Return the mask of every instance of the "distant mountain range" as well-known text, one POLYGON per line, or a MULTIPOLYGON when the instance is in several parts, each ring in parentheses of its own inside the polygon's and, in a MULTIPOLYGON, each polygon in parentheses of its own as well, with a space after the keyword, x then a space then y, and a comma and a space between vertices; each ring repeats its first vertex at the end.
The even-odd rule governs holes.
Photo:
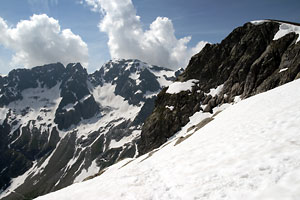
MULTIPOLYGON (((142 162, 171 144, 176 146, 186 140, 191 141, 189 137, 214 120, 221 111, 243 99, 259 94, 300 78, 300 27, 294 23, 271 20, 262 20, 247 23, 237 28, 219 44, 208 44, 197 54, 193 56, 185 70, 173 71, 165 68, 149 65, 137 60, 114 60, 107 63, 93 74, 88 74, 80 64, 70 64, 65 67, 61 63, 47 65, 30 69, 20 69, 11 71, 7 77, 0 77, 0 161, 0 173, 1 177, 0 181, 3 199, 31 198, 57 190, 72 184, 104 173, 106 177, 114 177, 108 173, 121 173, 119 177, 124 177, 124 172, 116 170, 127 166, 138 171, 137 162, 142 162), (145 155, 136 160, 122 161, 123 159, 135 157, 145 155), (122 163, 109 168, 106 168, 118 162, 122 163)), ((156 162, 151 162, 145 173, 156 175, 156 162)), ((180 155, 182 163, 187 152, 173 148, 180 155)), ((166 170, 178 169, 170 158, 171 163, 166 170)), ((168 163, 167 154, 157 153, 165 160, 161 163, 168 163)), ((170 182, 170 187, 166 187, 166 194, 175 189, 170 182)), ((150 198, 146 188, 141 188, 145 193, 145 198, 150 198)), ((134 177, 143 186, 144 180, 140 180, 141 177, 134 177)), ((55 196, 51 199, 63 199, 61 195, 55 196)), ((119 199, 122 195, 116 189, 116 195, 119 199)), ((191 146, 192 149, 201 149, 201 146, 191 146)), ((194 178, 184 170, 187 178, 194 178)), ((176 197, 170 194, 163 199, 176 197)), ((201 137, 194 138, 194 145, 201 137)), ((180 185, 174 179, 174 187, 180 185)), ((113 184, 104 180, 102 184, 113 184)), ((214 199, 211 195, 203 199, 214 199)), ((120 187, 128 188, 121 183, 120 187)), ((108 195, 106 199, 114 199, 108 195)), ((238 119, 237 123, 245 122, 238 119)), ((205 156, 202 152, 200 156, 205 156)))
MULTIPOLYGON (((1 134, 0 147, 0 157, 1 191, 5 190, 9 186, 10 191, 15 191, 27 197, 33 197, 50 192, 80 181, 125 158, 137 155, 136 141, 140 138, 141 128, 144 121, 152 112, 156 95, 161 89, 171 83, 181 71, 175 72, 166 68, 149 65, 138 60, 120 60, 110 61, 93 74, 89 74, 79 63, 70 64, 65 67, 59 63, 36 67, 31 69, 19 69, 11 71, 8 76, 0 78, 0 130, 1 134)), ((5 199, 14 199, 16 194, 14 192, 5 199)))

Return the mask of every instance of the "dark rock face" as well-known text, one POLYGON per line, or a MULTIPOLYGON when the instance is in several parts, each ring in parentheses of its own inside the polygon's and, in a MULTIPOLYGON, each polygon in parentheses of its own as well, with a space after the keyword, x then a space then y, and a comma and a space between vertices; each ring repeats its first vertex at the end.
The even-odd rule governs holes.
POLYGON ((235 96, 239 96, 245 98, 271 89, 300 77, 299 73, 300 71, 300 43, 294 43, 299 36, 294 33, 288 34, 278 40, 273 40, 275 34, 278 32, 280 24, 274 20, 258 25, 247 23, 243 26, 236 29, 219 44, 207 44, 201 52, 192 57, 185 71, 178 77, 178 81, 183 82, 192 79, 198 80, 191 91, 183 91, 177 94, 170 94, 166 93, 166 89, 159 94, 155 104, 155 110, 145 122, 142 129, 141 140, 138 146, 139 153, 143 154, 163 144, 183 126, 188 123, 189 117, 204 107, 204 112, 213 112, 213 108, 224 103, 232 102, 235 96), (221 85, 223 85, 221 92, 214 96, 209 95, 210 89, 216 88, 221 85), (165 106, 175 106, 172 111, 165 106))
POLYGON ((176 78, 174 71, 161 67, 149 65, 138 60, 116 60, 109 62, 93 74, 89 74, 79 63, 70 64, 65 67, 59 63, 42 66, 29 69, 20 69, 14 70, 5 77, 0 77, 0 192, 6 193, 12 179, 25 174, 26 176, 23 184, 10 190, 14 190, 18 193, 10 192, 2 199, 18 199, 20 194, 29 199, 57 190, 79 181, 123 159, 137 155, 136 144, 140 135, 142 125, 145 120, 152 112, 157 93, 165 86, 163 83, 169 83, 176 78))
POLYGON ((61 95, 62 99, 56 112, 56 116, 54 121, 58 126, 60 130, 64 129, 68 129, 72 125, 77 125, 81 120, 81 118, 88 119, 92 117, 100 111, 100 109, 95 100, 93 96, 88 89, 87 83, 88 81, 88 74, 86 70, 78 63, 76 64, 71 64, 67 65, 66 70, 66 74, 63 79, 61 86, 61 95), (67 110, 65 106, 68 106, 74 109, 67 110))
POLYGON ((26 89, 31 88, 35 88, 39 86, 39 82, 41 85, 41 87, 51 88, 57 84, 57 82, 62 80, 63 75, 65 71, 65 67, 60 63, 55 63, 57 64, 52 64, 36 67, 32 69, 17 69, 13 70, 9 73, 7 77, 0 77, 0 107, 2 107, 9 104, 10 102, 22 99, 21 92, 26 89))

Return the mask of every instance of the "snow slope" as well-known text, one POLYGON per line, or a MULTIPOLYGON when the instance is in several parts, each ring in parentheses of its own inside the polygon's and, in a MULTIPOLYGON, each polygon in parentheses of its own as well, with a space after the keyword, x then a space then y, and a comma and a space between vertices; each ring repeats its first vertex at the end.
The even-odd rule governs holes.
MULTIPOLYGON (((197 199, 219 199, 271 200, 299 200, 300 194, 300 79, 269 91, 241 101, 225 110, 216 116, 214 120, 180 143, 183 138, 175 137, 160 149, 133 160, 127 159, 112 166, 100 176, 89 181, 78 183, 56 192, 37 198, 37 200, 94 199, 197 199)), ((185 134, 190 134, 194 131, 191 131, 185 134)))

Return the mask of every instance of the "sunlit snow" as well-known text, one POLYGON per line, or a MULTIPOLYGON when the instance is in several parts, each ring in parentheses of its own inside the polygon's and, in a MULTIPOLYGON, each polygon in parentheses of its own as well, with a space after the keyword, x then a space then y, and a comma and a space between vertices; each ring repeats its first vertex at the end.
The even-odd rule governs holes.
POLYGON ((159 150, 133 160, 127 159, 111 167, 102 175, 89 181, 78 183, 56 192, 37 198, 38 200, 75 199, 79 200, 114 199, 180 199, 243 200, 280 200, 284 199, 295 200, 300 196, 300 138, 299 134, 300 126, 300 79, 293 82, 242 101, 228 108, 216 116, 214 120, 177 145, 178 137, 170 141, 159 150))
POLYGON ((300 26, 298 26, 290 24, 285 23, 281 23, 279 30, 275 35, 273 40, 277 40, 283 37, 288 34, 293 32, 297 34, 298 36, 297 40, 296 41, 297 44, 300 40, 300 26))
POLYGON ((269 22, 269 20, 255 20, 250 22, 254 25, 260 25, 266 22, 269 22))
POLYGON ((190 79, 192 80, 189 80, 185 82, 175 82, 170 85, 169 86, 169 87, 166 92, 167 93, 172 94, 176 94, 181 92, 182 91, 190 91, 192 90, 192 86, 193 86, 199 81, 195 79, 190 79))

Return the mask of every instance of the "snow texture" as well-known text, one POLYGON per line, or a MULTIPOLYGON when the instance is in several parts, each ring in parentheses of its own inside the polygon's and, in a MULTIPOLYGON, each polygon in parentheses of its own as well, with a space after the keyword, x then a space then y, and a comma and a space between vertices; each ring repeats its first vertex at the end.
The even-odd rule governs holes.
POLYGON ((217 95, 221 92, 223 88, 223 84, 221 86, 220 84, 217 88, 213 88, 209 90, 211 91, 207 94, 210 95, 213 97, 217 95))
POLYGON ((175 110, 174 109, 174 106, 167 106, 165 107, 171 111, 175 110))
POLYGON ((256 20, 249 22, 252 23, 254 25, 260 25, 266 22, 269 22, 269 20, 256 20))
POLYGON ((300 40, 300 36, 299 38, 300 32, 300 26, 293 25, 291 24, 281 23, 279 30, 275 35, 273 40, 277 40, 283 37, 288 34, 293 32, 297 34, 298 36, 297 40, 296 41, 297 44, 300 40))
MULTIPOLYGON (((21 94, 23 98, 22 100, 15 101, 11 103, 7 106, 0 108, 0 123, 2 124, 4 118, 5 120, 8 110, 12 110, 12 115, 8 118, 8 122, 10 125, 13 121, 18 123, 18 125, 13 126, 17 128, 21 125, 25 126, 31 121, 36 120, 34 126, 41 127, 41 131, 42 133, 47 130, 51 127, 53 127, 52 123, 55 117, 55 112, 58 107, 60 100, 61 102, 61 97, 59 97, 60 91, 59 86, 60 88, 60 82, 54 87, 48 89, 41 87, 26 89, 21 94)), ((11 135, 14 131, 14 128, 11 132, 11 135)))
POLYGON ((192 90, 192 86, 194 86, 197 81, 198 83, 198 80, 194 79, 190 79, 192 80, 189 80, 185 82, 175 82, 170 85, 169 86, 169 87, 166 92, 167 93, 171 94, 175 94, 179 93, 183 91, 189 91, 187 90, 191 91, 192 90))
POLYGON ((124 145, 131 142, 139 136, 140 136, 141 132, 141 130, 134 130, 132 134, 126 137, 124 137, 119 141, 117 142, 116 140, 112 140, 110 143, 109 149, 110 147, 110 149, 115 148, 126 146, 124 145))
POLYGON ((75 199, 79 200, 114 199, 185 199, 238 200, 242 199, 249 200, 283 200, 298 200, 300 195, 300 139, 299 135, 300 125, 300 79, 272 90, 241 101, 225 110, 214 117, 215 119, 204 127, 196 132, 185 140, 175 146, 176 137, 158 150, 133 160, 127 159, 112 166, 100 176, 89 181, 78 183, 56 192, 37 198, 37 200, 75 199))

